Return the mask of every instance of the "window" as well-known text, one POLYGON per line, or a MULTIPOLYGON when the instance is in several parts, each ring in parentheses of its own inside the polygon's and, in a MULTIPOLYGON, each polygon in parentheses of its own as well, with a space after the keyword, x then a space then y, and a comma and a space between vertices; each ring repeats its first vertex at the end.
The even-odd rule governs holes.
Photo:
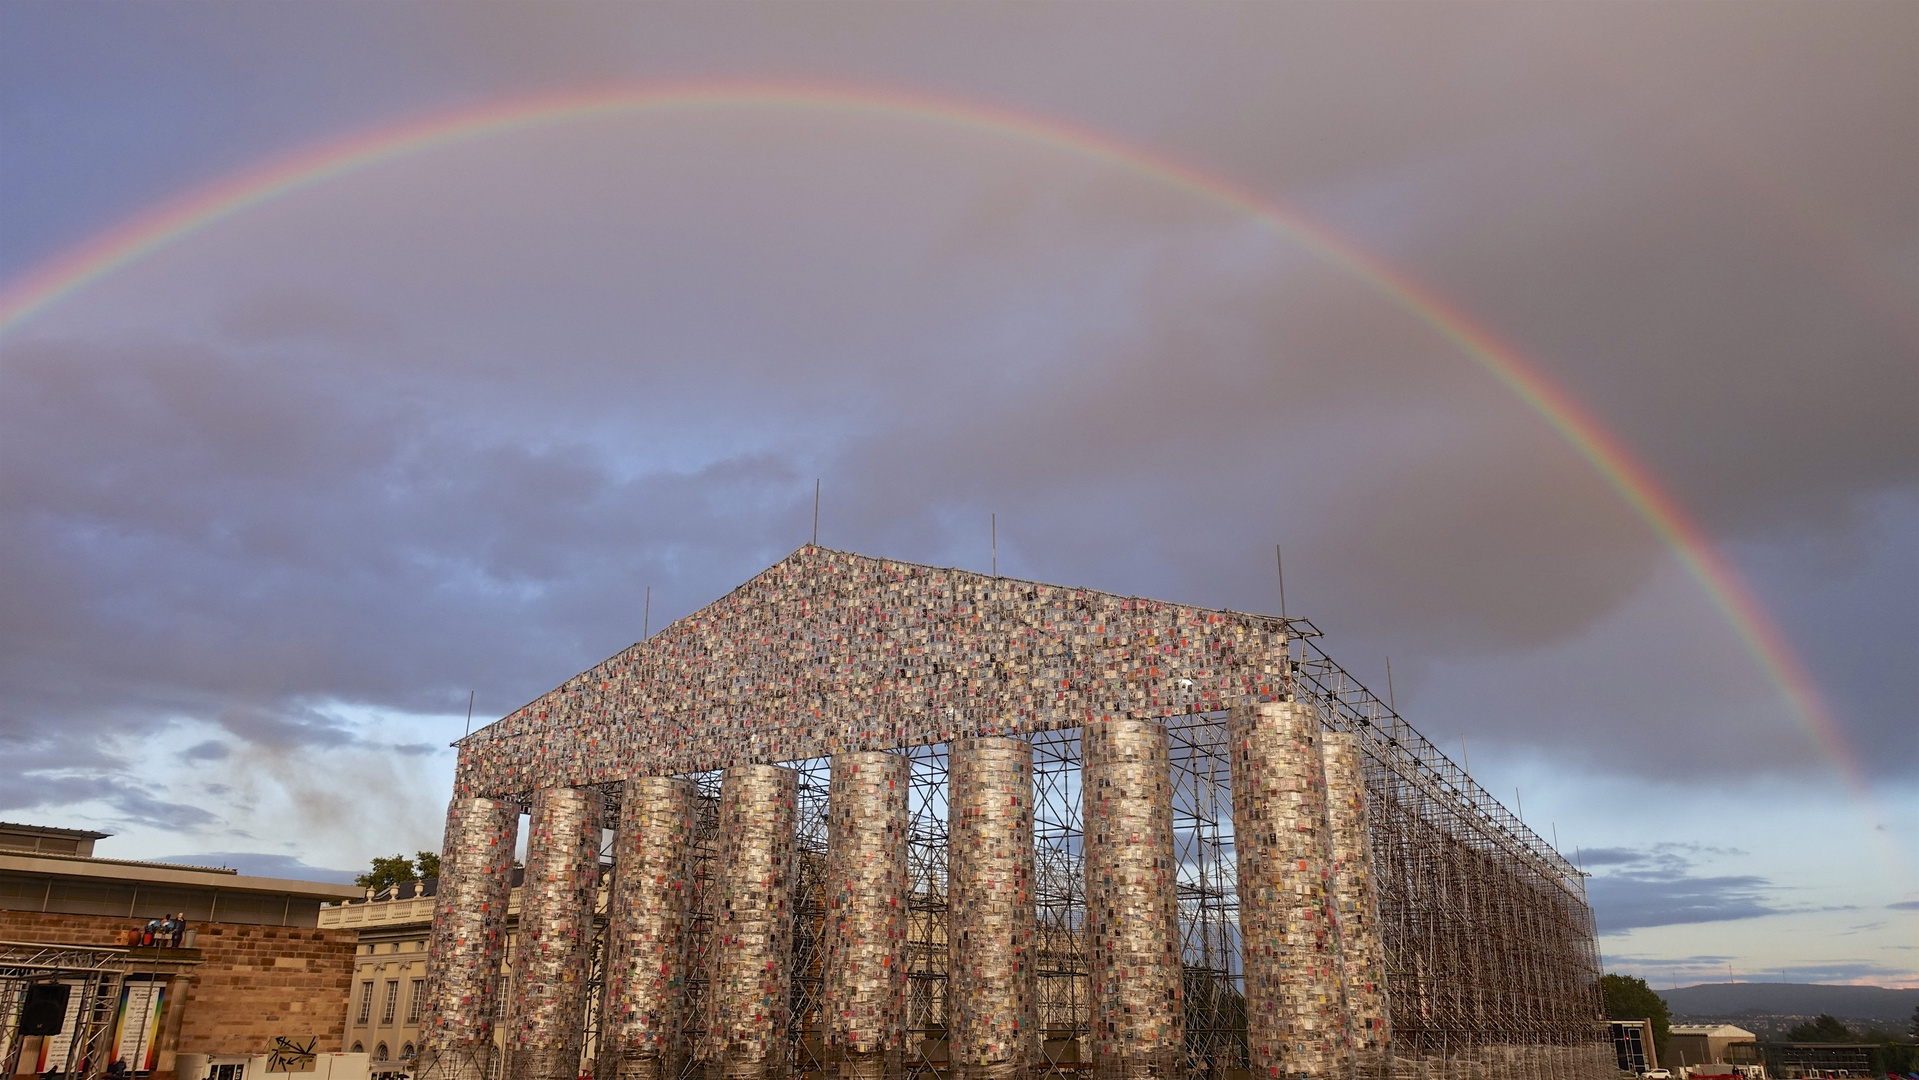
POLYGON ((376 1047, 373 1057, 374 1060, 383 1062, 389 1059, 388 1047, 384 1042, 380 1042, 376 1047))
POLYGON ((362 993, 356 1021, 357 1025, 364 1025, 368 1023, 371 1013, 374 983, 370 981, 362 982, 362 993))
POLYGON ((409 1061, 413 1059, 415 1055, 414 1045, 409 1042, 404 1044, 401 1049, 401 1059, 409 1061))
POLYGON ((363 1044, 357 1041, 352 1044, 351 1053, 359 1054, 365 1052, 363 1044))
POLYGON ((424 979, 415 979, 411 981, 409 992, 409 1001, 405 1023, 410 1024, 416 1024, 420 1022, 424 995, 424 979))
POLYGON ((389 1025, 393 1023, 396 1015, 399 990, 399 981, 390 979, 386 984, 386 990, 383 1003, 381 1025, 389 1025))
POLYGON ((246 1065, 242 1063, 232 1063, 230 1064, 216 1064, 211 1067, 209 1074, 209 1080, 243 1080, 244 1072, 246 1065))

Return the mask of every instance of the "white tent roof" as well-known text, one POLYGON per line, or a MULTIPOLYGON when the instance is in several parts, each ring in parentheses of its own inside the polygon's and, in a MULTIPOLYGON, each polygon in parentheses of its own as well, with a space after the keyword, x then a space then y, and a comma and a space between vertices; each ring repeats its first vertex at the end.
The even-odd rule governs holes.
POLYGON ((1705 1036, 1711 1038, 1756 1040, 1756 1033, 1729 1024, 1707 1025, 1682 1025, 1676 1024, 1670 1026, 1670 1034, 1678 1035, 1705 1036))

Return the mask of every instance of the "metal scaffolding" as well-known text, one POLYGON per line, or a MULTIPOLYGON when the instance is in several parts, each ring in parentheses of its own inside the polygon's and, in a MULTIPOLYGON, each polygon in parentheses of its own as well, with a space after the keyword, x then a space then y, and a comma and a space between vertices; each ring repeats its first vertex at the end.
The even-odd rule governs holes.
POLYGON ((28 987, 40 983, 64 983, 70 988, 68 1011, 74 1029, 69 1034, 65 1056, 56 1063, 61 1074, 71 1077, 97 1078, 105 1073, 121 989, 132 967, 129 949, 26 942, 0 942, 0 1065, 6 1076, 16 1075, 25 1038, 18 1032, 28 987))
POLYGON ((1175 844, 1178 872, 1187 1072, 1191 1077, 1218 1080, 1248 1068, 1247 1021, 1240 956, 1236 857, 1233 844, 1229 754, 1224 713, 1179 717, 1169 723, 1175 844))
MULTIPOLYGON (((1600 969, 1581 874, 1308 639, 1297 667, 1296 695, 1316 704, 1326 727, 1355 734, 1363 753, 1392 1026, 1390 1072, 1467 1077, 1567 1078, 1590 1075, 1600 969)), ((1188 1076, 1215 1080, 1243 1075, 1248 1063, 1226 717, 1219 711, 1168 720, 1188 1076)), ((1063 1075, 1087 1068, 1089 1018, 1078 730, 1033 733, 1038 1003, 1044 1042, 1040 1071, 1063 1075)), ((947 1076, 947 747, 938 744, 900 750, 910 761, 906 1075, 925 1080, 947 1076)), ((799 776, 799 810, 795 844, 788 1060, 793 1076, 816 1080, 836 1076, 819 1018, 829 758, 788 764, 799 776)), ((717 847, 718 771, 689 777, 696 785, 685 987, 686 1047, 697 1046, 705 987, 704 954, 713 919, 710 888, 717 847)), ((589 993, 585 1043, 590 1063, 599 1023, 597 991, 589 993)), ((690 1052, 679 1057, 681 1078, 701 1076, 701 1063, 690 1052)), ((617 820, 619 787, 606 786, 608 820, 617 820)), ((602 945, 595 935, 591 984, 598 991, 602 945)))
POLYGON ((1086 911, 1080 777, 1082 764, 1078 730, 1042 732, 1029 737, 1034 747, 1034 802, 1037 993, 1042 1059, 1049 1069, 1071 1069, 1090 1062, 1089 1032, 1091 1009, 1084 927, 1086 911))
POLYGON ((905 958, 907 977, 907 1044, 904 1063, 908 1080, 928 1080, 945 1075, 950 1059, 948 1033, 948 822, 949 757, 944 743, 905 750, 910 759, 908 872, 909 919, 905 958))
POLYGON ((827 865, 830 759, 821 758, 789 765, 799 774, 798 816, 794 859, 793 918, 788 1061, 794 1077, 822 1080, 827 1068, 827 1052, 821 1005, 823 993, 824 927, 827 907, 825 890, 827 865))
POLYGON ((1318 631, 1307 620, 1291 620, 1300 651, 1295 666, 1295 694, 1316 704, 1325 726, 1353 734, 1363 751, 1392 1031, 1392 1068, 1405 1069, 1420 1061, 1454 1075, 1544 1078, 1603 1075, 1606 1057, 1599 1027, 1601 967, 1582 873, 1494 798, 1447 756, 1317 646, 1318 631))

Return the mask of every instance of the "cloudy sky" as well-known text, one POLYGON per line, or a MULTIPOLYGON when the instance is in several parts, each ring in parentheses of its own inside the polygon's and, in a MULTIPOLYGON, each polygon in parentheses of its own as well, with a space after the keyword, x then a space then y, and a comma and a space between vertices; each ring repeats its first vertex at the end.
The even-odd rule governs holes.
POLYGON ((819 478, 824 544, 983 570, 995 513, 1004 572, 1239 610, 1276 610, 1272 544, 1286 545, 1289 607, 1327 630, 1326 650, 1377 684, 1390 655, 1401 711, 1588 869, 1608 966, 1668 984, 1735 977, 1919 983, 1919 216, 1919 7, 1909 5, 575 5, 80 5, 0 5, 0 282, 21 283, 89 241, 252 168, 436 114, 577 92, 715 80, 826 84, 880 101, 912 95, 1028 119, 965 125, 932 112, 759 102, 573 115, 381 158, 225 217, 93 280, 0 333, 0 817, 113 831, 105 855, 204 859, 286 874, 354 870, 375 854, 435 846, 470 691, 484 723, 638 638, 649 586, 653 627, 695 609, 806 540, 819 478), (1404 304, 1269 222, 1018 124, 1078 130, 1235 184, 1401 272, 1490 329, 1583 406, 1665 486, 1758 599, 1835 714, 1841 738, 1822 743, 1650 525, 1540 416, 1404 304))

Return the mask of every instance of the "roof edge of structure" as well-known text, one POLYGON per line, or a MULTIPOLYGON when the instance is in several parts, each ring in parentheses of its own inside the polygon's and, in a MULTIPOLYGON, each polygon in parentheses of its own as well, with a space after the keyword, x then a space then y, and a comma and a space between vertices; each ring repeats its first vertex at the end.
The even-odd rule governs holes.
POLYGON ((1055 584, 1034 580, 837 549, 807 542, 708 603, 587 668, 574 673, 556 687, 448 744, 457 747, 482 742, 492 728, 539 706, 553 694, 610 663, 634 654, 679 626, 717 608, 752 587, 763 578, 803 559, 830 556, 938 575, 956 575, 972 581, 993 582, 1016 588, 1059 590, 1082 596, 1097 597, 1127 605, 1145 604, 1224 617, 1281 629, 1292 638, 1317 638, 1323 634, 1309 618, 1242 611, 1120 593, 1090 587, 1055 584))

